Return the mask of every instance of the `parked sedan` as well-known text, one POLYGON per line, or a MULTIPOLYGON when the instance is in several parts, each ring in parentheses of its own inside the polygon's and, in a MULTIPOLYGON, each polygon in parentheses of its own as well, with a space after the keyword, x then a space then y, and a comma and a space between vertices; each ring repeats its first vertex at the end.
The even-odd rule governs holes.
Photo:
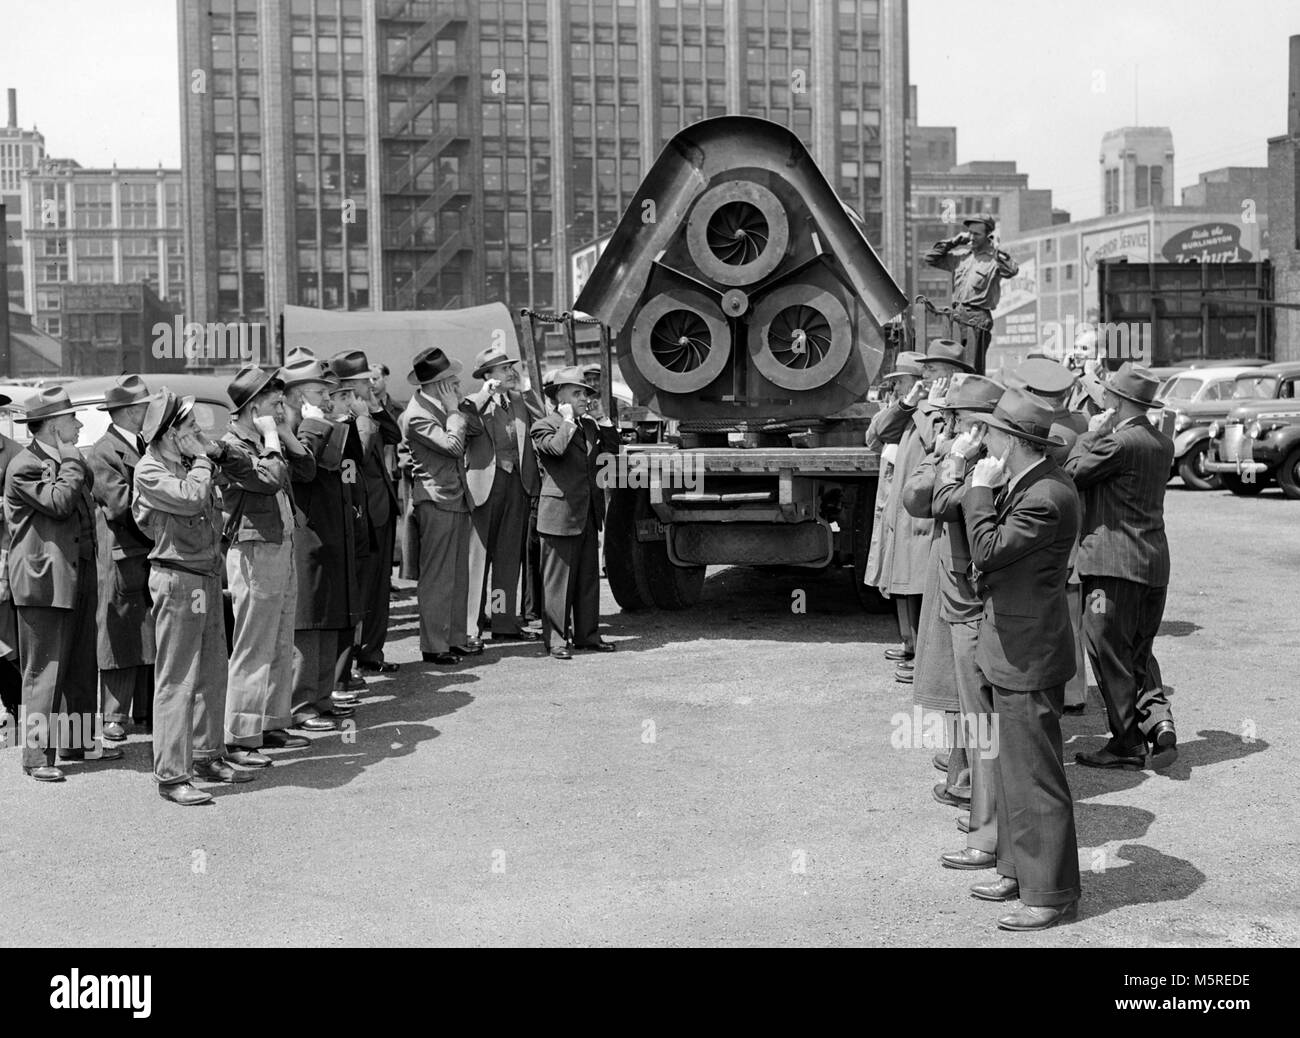
POLYGON ((1223 421, 1213 422, 1210 428, 1211 448, 1204 466, 1206 471, 1219 474, 1227 488, 1237 495, 1256 495, 1275 478, 1287 498, 1300 499, 1300 363, 1290 362, 1270 365, 1255 372, 1260 378, 1258 399, 1238 401, 1223 421))
POLYGON ((1203 469, 1210 442, 1208 429, 1214 420, 1223 420, 1238 401, 1259 396, 1265 383, 1271 384, 1256 366, 1218 366, 1189 369, 1169 378, 1160 391, 1165 407, 1175 413, 1174 431, 1175 453, 1171 476, 1179 476, 1188 488, 1200 490, 1218 489, 1221 485, 1219 475, 1203 469))

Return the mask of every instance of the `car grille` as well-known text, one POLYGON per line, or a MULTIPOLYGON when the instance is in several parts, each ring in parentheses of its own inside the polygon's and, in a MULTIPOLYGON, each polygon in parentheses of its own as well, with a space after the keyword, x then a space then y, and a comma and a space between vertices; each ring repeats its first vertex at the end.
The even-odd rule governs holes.
POLYGON ((1242 444, 1245 438, 1244 427, 1241 423, 1230 423, 1225 426, 1219 443, 1218 454, 1221 461, 1236 461, 1241 459, 1242 455, 1241 450, 1242 444))

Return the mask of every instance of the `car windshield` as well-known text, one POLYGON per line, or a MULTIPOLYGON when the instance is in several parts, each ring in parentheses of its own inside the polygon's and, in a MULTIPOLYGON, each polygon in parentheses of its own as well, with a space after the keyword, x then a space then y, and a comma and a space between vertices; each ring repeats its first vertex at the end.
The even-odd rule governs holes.
POLYGON ((1276 378, 1268 376, 1244 376, 1236 379, 1232 395, 1232 399, 1248 399, 1264 397, 1272 397, 1276 386, 1276 378))
POLYGON ((1197 391, 1202 387, 1203 381, 1197 377, 1183 376, 1170 379, 1166 384, 1161 394, 1163 400, 1189 402, 1195 399, 1197 391))

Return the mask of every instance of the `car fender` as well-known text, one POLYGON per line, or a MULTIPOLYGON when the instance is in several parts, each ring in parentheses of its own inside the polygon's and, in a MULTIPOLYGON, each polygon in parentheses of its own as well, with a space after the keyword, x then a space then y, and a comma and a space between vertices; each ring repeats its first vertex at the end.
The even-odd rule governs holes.
POLYGON ((1189 428, 1177 433, 1174 439, 1175 459, 1180 459, 1201 442, 1209 440, 1209 425, 1202 425, 1189 428))

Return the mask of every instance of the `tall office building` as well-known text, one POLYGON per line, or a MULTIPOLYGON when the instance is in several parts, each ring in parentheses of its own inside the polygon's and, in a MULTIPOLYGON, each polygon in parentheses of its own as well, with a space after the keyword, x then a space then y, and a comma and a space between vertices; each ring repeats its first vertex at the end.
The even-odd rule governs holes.
POLYGON ((906 256, 907 0, 318 0, 211 0, 203 5, 178 0, 191 319, 271 321, 286 302, 338 309, 431 309, 489 302, 563 309, 573 302, 570 256, 611 231, 664 143, 681 127, 710 116, 741 112, 763 116, 794 128, 843 198, 863 215, 872 241, 900 277, 906 256))
POLYGON ((1149 206, 1174 205, 1174 150, 1171 130, 1167 127, 1126 127, 1104 133, 1100 154, 1103 215, 1127 212, 1149 206))
POLYGON ((0 129, 0 201, 5 207, 4 230, 6 246, 4 257, 6 263, 9 305, 23 308, 25 292, 21 244, 23 223, 22 176, 24 171, 35 168, 45 154, 44 137, 36 130, 21 129, 18 124, 16 91, 10 87, 7 92, 8 123, 0 129))

